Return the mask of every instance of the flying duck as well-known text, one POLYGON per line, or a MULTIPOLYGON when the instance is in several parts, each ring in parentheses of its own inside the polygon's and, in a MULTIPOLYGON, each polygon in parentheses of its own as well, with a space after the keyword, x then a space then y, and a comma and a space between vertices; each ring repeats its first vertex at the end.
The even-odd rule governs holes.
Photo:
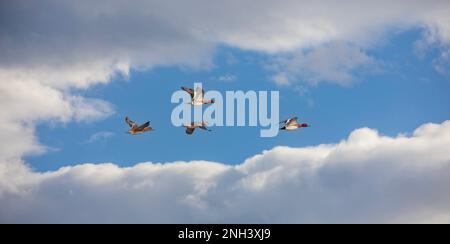
POLYGON ((189 125, 182 126, 186 128, 186 134, 191 135, 193 134, 196 128, 199 128, 203 130, 210 131, 211 133, 211 130, 206 127, 209 124, 206 122, 193 122, 189 125))
POLYGON ((205 104, 211 104, 215 103, 215 101, 214 99, 208 100, 204 99, 205 92, 201 87, 197 87, 195 91, 194 90, 190 88, 183 87, 181 88, 184 92, 185 91, 190 94, 192 100, 190 104, 195 106, 199 106, 205 104))
POLYGON ((298 124, 298 118, 296 117, 289 119, 282 122, 279 124, 284 124, 284 126, 279 130, 293 131, 297 130, 301 128, 305 128, 310 127, 308 124, 304 123, 300 124, 299 122, 298 124))
POLYGON ((150 122, 146 122, 145 124, 141 125, 140 126, 131 120, 127 117, 126 117, 125 121, 130 127, 131 129, 126 133, 133 135, 142 134, 146 132, 152 131, 155 130, 151 127, 150 126, 150 122))

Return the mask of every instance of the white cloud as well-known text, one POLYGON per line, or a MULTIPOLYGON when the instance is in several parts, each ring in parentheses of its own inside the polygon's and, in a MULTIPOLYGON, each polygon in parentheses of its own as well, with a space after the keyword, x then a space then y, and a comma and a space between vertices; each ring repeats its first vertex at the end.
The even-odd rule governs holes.
MULTIPOLYGON (((82 122, 102 119, 114 113, 114 108, 110 103, 97 99, 87 98, 71 94, 68 90, 72 86, 66 87, 61 87, 50 84, 58 81, 50 79, 54 74, 50 72, 48 74, 42 73, 37 76, 28 74, 26 71, 20 72, 5 71, 4 69, 0 69, 0 138, 2 139, 0 143, 0 164, 7 161, 21 162, 21 158, 26 155, 45 152, 46 148, 39 143, 38 139, 34 135, 35 127, 39 122, 50 120, 65 123, 72 121, 82 122), (41 76, 46 78, 40 79, 41 76)), ((82 79, 83 83, 88 80, 82 79)), ((60 76, 68 78, 71 76, 60 76)))
MULTIPOLYGON (((100 166, 81 166, 47 174, 32 173, 21 159, 26 155, 45 152, 45 147, 40 144, 34 133, 37 124, 46 121, 57 121, 63 123, 74 121, 90 121, 104 118, 115 112, 113 106, 106 101, 80 96, 78 91, 100 84, 106 84, 118 76, 128 76, 130 69, 147 69, 160 65, 179 65, 197 68, 210 67, 214 47, 221 44, 273 54, 297 51, 286 63, 294 62, 289 69, 278 69, 277 82, 287 83, 299 78, 315 82, 330 80, 341 84, 351 81, 351 71, 363 65, 370 59, 363 50, 376 44, 392 29, 403 30, 419 26, 427 30, 425 35, 441 46, 450 43, 449 2, 445 0, 347 1, 301 1, 287 0, 280 2, 265 0, 238 1, 234 0, 215 2, 205 0, 177 1, 136 0, 127 2, 115 0, 86 1, 63 1, 51 0, 29 1, 0 1, 0 131, 0 178, 2 197, 22 193, 28 194, 20 197, 30 198, 30 205, 37 198, 59 199, 54 194, 65 193, 51 190, 53 179, 75 189, 83 189, 82 183, 70 177, 78 177, 77 172, 95 169, 100 166), (310 60, 332 43, 351 43, 352 47, 346 50, 353 58, 341 57, 313 65, 300 62, 300 66, 295 66, 297 60, 310 60), (297 71, 298 67, 306 69, 307 74, 297 71)), ((210 202, 204 202, 200 194, 182 195, 190 190, 191 184, 178 191, 186 202, 194 206, 211 206, 210 202)), ((280 169, 273 168, 271 172, 253 176, 249 184, 255 189, 264 185, 280 169)), ((15 198, 2 198, 2 220, 14 221, 5 212, 15 198)), ((90 200, 103 204, 102 200, 92 193, 80 199, 80 205, 90 200)), ((119 169, 112 166, 103 166, 109 171, 118 172, 130 177, 126 172, 134 170, 119 169)), ((35 207, 46 211, 50 209, 51 204, 39 202, 35 207)), ((23 220, 39 212, 23 213, 14 220, 23 220)), ((231 173, 223 177, 239 177, 240 170, 228 169, 231 173)), ((114 198, 106 189, 99 188, 107 197, 114 198)), ((25 202, 21 202, 23 209, 33 209, 25 202)), ((55 211, 65 212, 57 207, 66 206, 62 203, 55 206, 55 211)), ((437 61, 436 68, 446 67, 437 61)), ((166 199, 172 199, 177 195, 166 195, 166 199)), ((104 216, 105 221, 114 216, 104 216)), ((204 170, 203 163, 197 167, 204 170)), ((220 201, 211 204, 220 206, 220 201)), ((135 194, 145 193, 136 190, 135 194)))
POLYGON ((312 85, 316 85, 320 82, 327 82, 336 83, 342 85, 348 85, 355 81, 353 73, 357 70, 361 72, 361 70, 376 70, 377 62, 370 57, 359 48, 350 45, 339 43, 335 43, 320 47, 307 51, 298 51, 297 53, 276 58, 274 62, 270 65, 270 69, 276 73, 273 78, 274 82, 279 85, 290 85, 299 81, 308 83, 312 85))
POLYGON ((221 76, 220 76, 216 78, 214 77, 211 79, 217 80, 223 82, 232 82, 236 80, 236 76, 232 74, 226 74, 221 76))
POLYGON ((34 173, 16 166, 6 170, 4 164, 0 170, 0 222, 12 223, 48 223, 98 223, 102 222, 149 223, 321 223, 349 222, 376 223, 434 222, 448 223, 450 219, 450 194, 448 190, 450 169, 450 120, 441 124, 426 124, 417 129, 410 138, 402 135, 395 137, 382 136, 375 130, 365 128, 353 131, 348 139, 339 143, 305 148, 278 147, 255 156, 236 166, 200 161, 159 164, 145 163, 128 168, 121 168, 113 164, 88 164, 62 168, 58 171, 43 173, 34 173))
POLYGON ((87 141, 87 143, 93 143, 110 138, 114 136, 115 134, 115 133, 107 131, 100 131, 102 132, 98 132, 92 135, 91 136, 87 141))
POLYGON ((423 37, 415 42, 414 48, 415 54, 422 58, 426 57, 427 54, 439 52, 437 56, 433 58, 432 64, 437 72, 444 76, 450 75, 450 44, 449 39, 446 35, 439 32, 439 29, 433 28, 429 28, 423 35, 423 37))
POLYGON ((450 48, 447 50, 442 52, 439 58, 435 59, 433 63, 436 70, 438 72, 443 75, 449 76, 450 74, 450 48))
MULTIPOLYGON (((211 62, 212 49, 219 44, 225 44, 248 50, 253 50, 274 53, 319 47, 331 43, 350 43, 363 48, 376 45, 383 36, 392 30, 404 30, 420 26, 426 29, 428 34, 441 42, 450 43, 450 23, 448 15, 450 4, 447 0, 407 0, 383 1, 363 0, 331 1, 287 0, 274 2, 269 0, 229 1, 212 2, 205 0, 148 1, 138 0, 130 1, 126 4, 118 0, 102 0, 94 4, 90 1, 84 0, 73 2, 69 1, 43 0, 24 3, 20 0, 3 2, 0 12, 4 20, 0 25, 0 66, 10 69, 23 68, 36 71, 46 69, 58 74, 65 70, 73 70, 71 85, 87 85, 86 80, 101 80, 118 70, 151 68, 156 65, 187 65, 195 67, 203 67, 211 62)), ((58 83, 64 82, 66 78, 58 79, 58 83)))
MULTIPOLYGON (((282 86, 286 86, 291 84, 287 74, 279 71, 272 77, 272 79, 277 85, 282 86)), ((281 68, 277 67, 273 66, 275 70, 279 69, 281 68)))
MULTIPOLYGON (((105 84, 118 75, 127 75, 130 69, 147 69, 159 65, 180 65, 199 68, 210 67, 214 46, 224 44, 244 49, 273 53, 296 51, 293 61, 315 59, 324 55, 324 49, 334 55, 333 49, 323 47, 332 43, 351 43, 355 48, 341 48, 348 57, 340 56, 328 60, 321 58, 317 64, 306 64, 302 61, 300 67, 293 66, 274 77, 280 83, 288 83, 298 77, 317 82, 323 79, 339 83, 347 83, 352 79, 351 70, 365 63, 369 57, 360 49, 374 45, 391 29, 405 29, 421 26, 427 30, 428 35, 443 43, 449 43, 450 29, 448 18, 450 2, 441 0, 423 1, 419 0, 373 1, 307 1, 287 0, 280 2, 265 0, 239 1, 235 0, 215 2, 203 0, 179 1, 150 1, 136 0, 125 3, 118 0, 102 0, 95 3, 85 0, 75 2, 50 0, 28 1, 2 1, 0 11, 0 74, 1 82, 5 84, 0 92, 15 96, 13 100, 20 99, 23 110, 17 110, 9 116, 14 117, 13 123, 22 123, 31 116, 24 111, 36 109, 33 117, 43 120, 58 118, 66 121, 86 114, 74 108, 70 98, 72 89, 85 89, 97 84, 105 84), (33 105, 37 101, 38 93, 50 95, 52 104, 60 104, 55 110, 33 105), (33 91, 28 91, 30 98, 5 85, 33 87, 33 91), (311 48, 309 55, 299 51, 311 48)), ((90 111, 100 103, 96 102, 91 106, 84 106, 90 111)), ((438 69, 443 66, 439 63, 435 65, 438 69)), ((101 114, 106 106, 100 106, 101 114)), ((32 124, 26 128, 32 129, 32 124)))

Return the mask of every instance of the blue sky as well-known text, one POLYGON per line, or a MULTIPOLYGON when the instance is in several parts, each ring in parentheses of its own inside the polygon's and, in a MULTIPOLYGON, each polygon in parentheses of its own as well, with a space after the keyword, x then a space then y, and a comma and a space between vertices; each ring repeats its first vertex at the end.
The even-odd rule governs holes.
POLYGON ((291 87, 278 86, 271 81, 271 72, 264 66, 271 61, 271 56, 224 46, 216 49, 212 67, 194 69, 175 67, 159 67, 145 71, 133 70, 128 79, 119 77, 107 86, 100 85, 83 92, 83 96, 100 98, 113 103, 117 113, 103 121, 88 123, 70 123, 63 125, 51 125, 44 123, 39 126, 37 132, 41 142, 52 149, 48 153, 27 158, 27 162, 38 171, 54 170, 63 166, 86 162, 106 163, 112 162, 122 166, 131 166, 137 163, 148 161, 155 162, 169 162, 181 160, 204 160, 237 164, 251 156, 279 145, 301 147, 338 142, 356 128, 368 127, 378 129, 382 134, 394 136, 400 133, 409 133, 422 124, 430 122, 439 123, 450 117, 449 77, 438 73, 432 64, 437 54, 432 52, 424 57, 419 57, 414 51, 414 43, 421 38, 423 30, 417 29, 394 34, 383 44, 368 51, 368 55, 375 58, 379 64, 377 70, 352 72, 356 79, 349 87, 323 83, 313 86, 299 80, 299 84, 307 90, 304 94, 291 87), (222 92, 238 90, 280 90, 280 111, 281 117, 299 116, 314 127, 293 133, 282 133, 274 138, 259 138, 259 127, 215 127, 213 133, 197 133, 191 137, 185 135, 183 129, 174 127, 169 119, 175 105, 170 102, 171 94, 182 86, 191 86, 198 81, 203 82, 204 87, 222 92), (128 115, 140 123, 149 120, 156 129, 154 133, 132 137, 124 133, 128 129, 123 120, 128 115), (89 143, 89 138, 97 132, 111 132, 112 136, 89 143), (231 81, 222 81, 218 78, 229 75, 235 78, 231 81))
POLYGON ((450 2, 446 0, 353 0, 337 1, 281 0, 227 0, 221 1, 199 0, 128 0, 71 1, 49 0, 23 1, 0 1, 0 223, 450 223, 450 108, 450 2), (178 104, 171 104, 171 95, 182 86, 192 87, 195 82, 202 82, 204 89, 218 91, 280 91, 280 120, 297 116, 312 127, 270 138, 260 137, 260 127, 212 127, 213 132, 199 131, 188 137, 183 128, 173 127, 171 120, 172 111, 178 104), (148 120, 157 131, 132 137, 125 133, 129 128, 124 120, 127 115, 140 124, 148 120))

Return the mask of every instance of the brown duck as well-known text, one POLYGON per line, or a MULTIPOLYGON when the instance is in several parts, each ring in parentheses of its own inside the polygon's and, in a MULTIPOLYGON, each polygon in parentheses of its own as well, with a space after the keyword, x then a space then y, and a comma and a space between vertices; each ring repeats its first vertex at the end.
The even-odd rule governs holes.
POLYGON ((142 125, 139 125, 134 122, 127 117, 126 117, 125 121, 130 127, 131 129, 126 133, 133 135, 142 134, 146 132, 149 132, 155 130, 151 127, 150 126, 150 122, 147 122, 142 125))

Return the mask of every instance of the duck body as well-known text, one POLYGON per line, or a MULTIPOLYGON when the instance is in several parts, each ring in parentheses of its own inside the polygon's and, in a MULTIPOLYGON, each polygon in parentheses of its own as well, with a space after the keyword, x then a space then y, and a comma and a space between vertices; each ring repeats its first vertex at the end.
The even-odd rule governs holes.
POLYGON ((209 124, 206 122, 192 122, 191 124, 183 126, 184 127, 186 128, 186 134, 191 135, 194 133, 197 128, 208 131, 212 131, 206 127, 209 124))
POLYGON ((284 126, 279 130, 294 131, 295 131, 301 128, 305 128, 310 127, 308 124, 304 123, 300 124, 297 117, 293 118, 286 120, 280 123, 284 124, 284 126))
POLYGON ((205 91, 200 87, 199 87, 194 91, 193 89, 185 87, 180 88, 184 91, 186 91, 191 97, 191 102, 190 104, 194 106, 201 106, 207 104, 211 104, 215 103, 215 100, 213 99, 210 100, 204 99, 205 91))
POLYGON ((150 122, 147 122, 140 126, 131 120, 127 117, 126 117, 125 121, 130 127, 131 129, 126 133, 133 135, 137 135, 152 131, 155 130, 151 127, 150 126, 150 122))
POLYGON ((299 129, 299 127, 294 125, 289 125, 291 126, 285 126, 285 130, 290 131, 294 131, 299 129))
POLYGON ((132 135, 136 135, 143 134, 147 132, 153 131, 153 129, 149 127, 145 128, 144 129, 139 131, 135 130, 129 130, 128 133, 132 135))

